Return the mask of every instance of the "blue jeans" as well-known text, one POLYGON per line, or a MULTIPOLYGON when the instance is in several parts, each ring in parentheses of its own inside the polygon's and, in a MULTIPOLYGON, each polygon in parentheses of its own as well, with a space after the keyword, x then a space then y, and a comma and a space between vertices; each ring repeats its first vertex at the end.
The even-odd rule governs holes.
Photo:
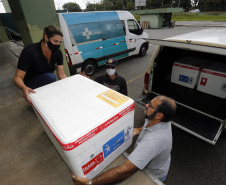
POLYGON ((52 73, 44 73, 42 74, 37 76, 33 78, 26 82, 24 82, 26 86, 32 89, 33 89, 49 84, 56 81, 56 76, 52 73))
POLYGON ((165 176, 159 179, 161 182, 164 182, 168 174, 168 172, 165 176))

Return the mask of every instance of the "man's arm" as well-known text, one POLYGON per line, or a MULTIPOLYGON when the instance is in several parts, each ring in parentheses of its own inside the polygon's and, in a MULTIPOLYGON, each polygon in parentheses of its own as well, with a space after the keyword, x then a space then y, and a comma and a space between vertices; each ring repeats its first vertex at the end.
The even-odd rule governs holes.
MULTIPOLYGON (((104 173, 97 177, 92 180, 92 185, 103 185, 115 183, 120 181, 130 176, 136 171, 139 169, 132 163, 127 159, 125 163, 121 166, 116 167, 104 173)), ((88 185, 89 181, 88 179, 79 177, 73 175, 73 180, 76 185, 88 185)))

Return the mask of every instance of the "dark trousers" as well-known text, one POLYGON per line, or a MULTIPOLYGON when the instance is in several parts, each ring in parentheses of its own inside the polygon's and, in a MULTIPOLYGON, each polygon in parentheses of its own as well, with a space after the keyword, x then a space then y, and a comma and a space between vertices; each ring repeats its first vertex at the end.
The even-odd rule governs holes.
POLYGON ((56 76, 52 73, 44 73, 42 74, 37 76, 33 78, 26 82, 25 83, 26 86, 32 89, 36 89, 37 88, 51 83, 56 81, 56 76))

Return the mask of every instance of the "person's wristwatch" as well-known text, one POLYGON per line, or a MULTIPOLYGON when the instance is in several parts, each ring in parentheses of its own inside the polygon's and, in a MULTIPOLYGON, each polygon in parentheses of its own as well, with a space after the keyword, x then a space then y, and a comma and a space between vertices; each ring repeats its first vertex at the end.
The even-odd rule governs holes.
POLYGON ((89 181, 88 185, 92 185, 92 180, 89 180, 89 181))

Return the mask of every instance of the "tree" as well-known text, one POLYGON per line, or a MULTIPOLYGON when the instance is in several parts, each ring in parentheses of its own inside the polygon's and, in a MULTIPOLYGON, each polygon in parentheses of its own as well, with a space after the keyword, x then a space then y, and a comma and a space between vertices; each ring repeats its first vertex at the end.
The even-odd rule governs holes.
POLYGON ((75 2, 73 3, 74 2, 71 2, 63 4, 62 8, 65 10, 68 10, 68 12, 82 12, 82 10, 79 5, 75 2))
POLYGON ((126 6, 126 10, 133 10, 135 6, 134 2, 127 2, 126 6))
POLYGON ((122 10, 123 8, 123 2, 120 0, 116 0, 115 5, 115 10, 122 10))

